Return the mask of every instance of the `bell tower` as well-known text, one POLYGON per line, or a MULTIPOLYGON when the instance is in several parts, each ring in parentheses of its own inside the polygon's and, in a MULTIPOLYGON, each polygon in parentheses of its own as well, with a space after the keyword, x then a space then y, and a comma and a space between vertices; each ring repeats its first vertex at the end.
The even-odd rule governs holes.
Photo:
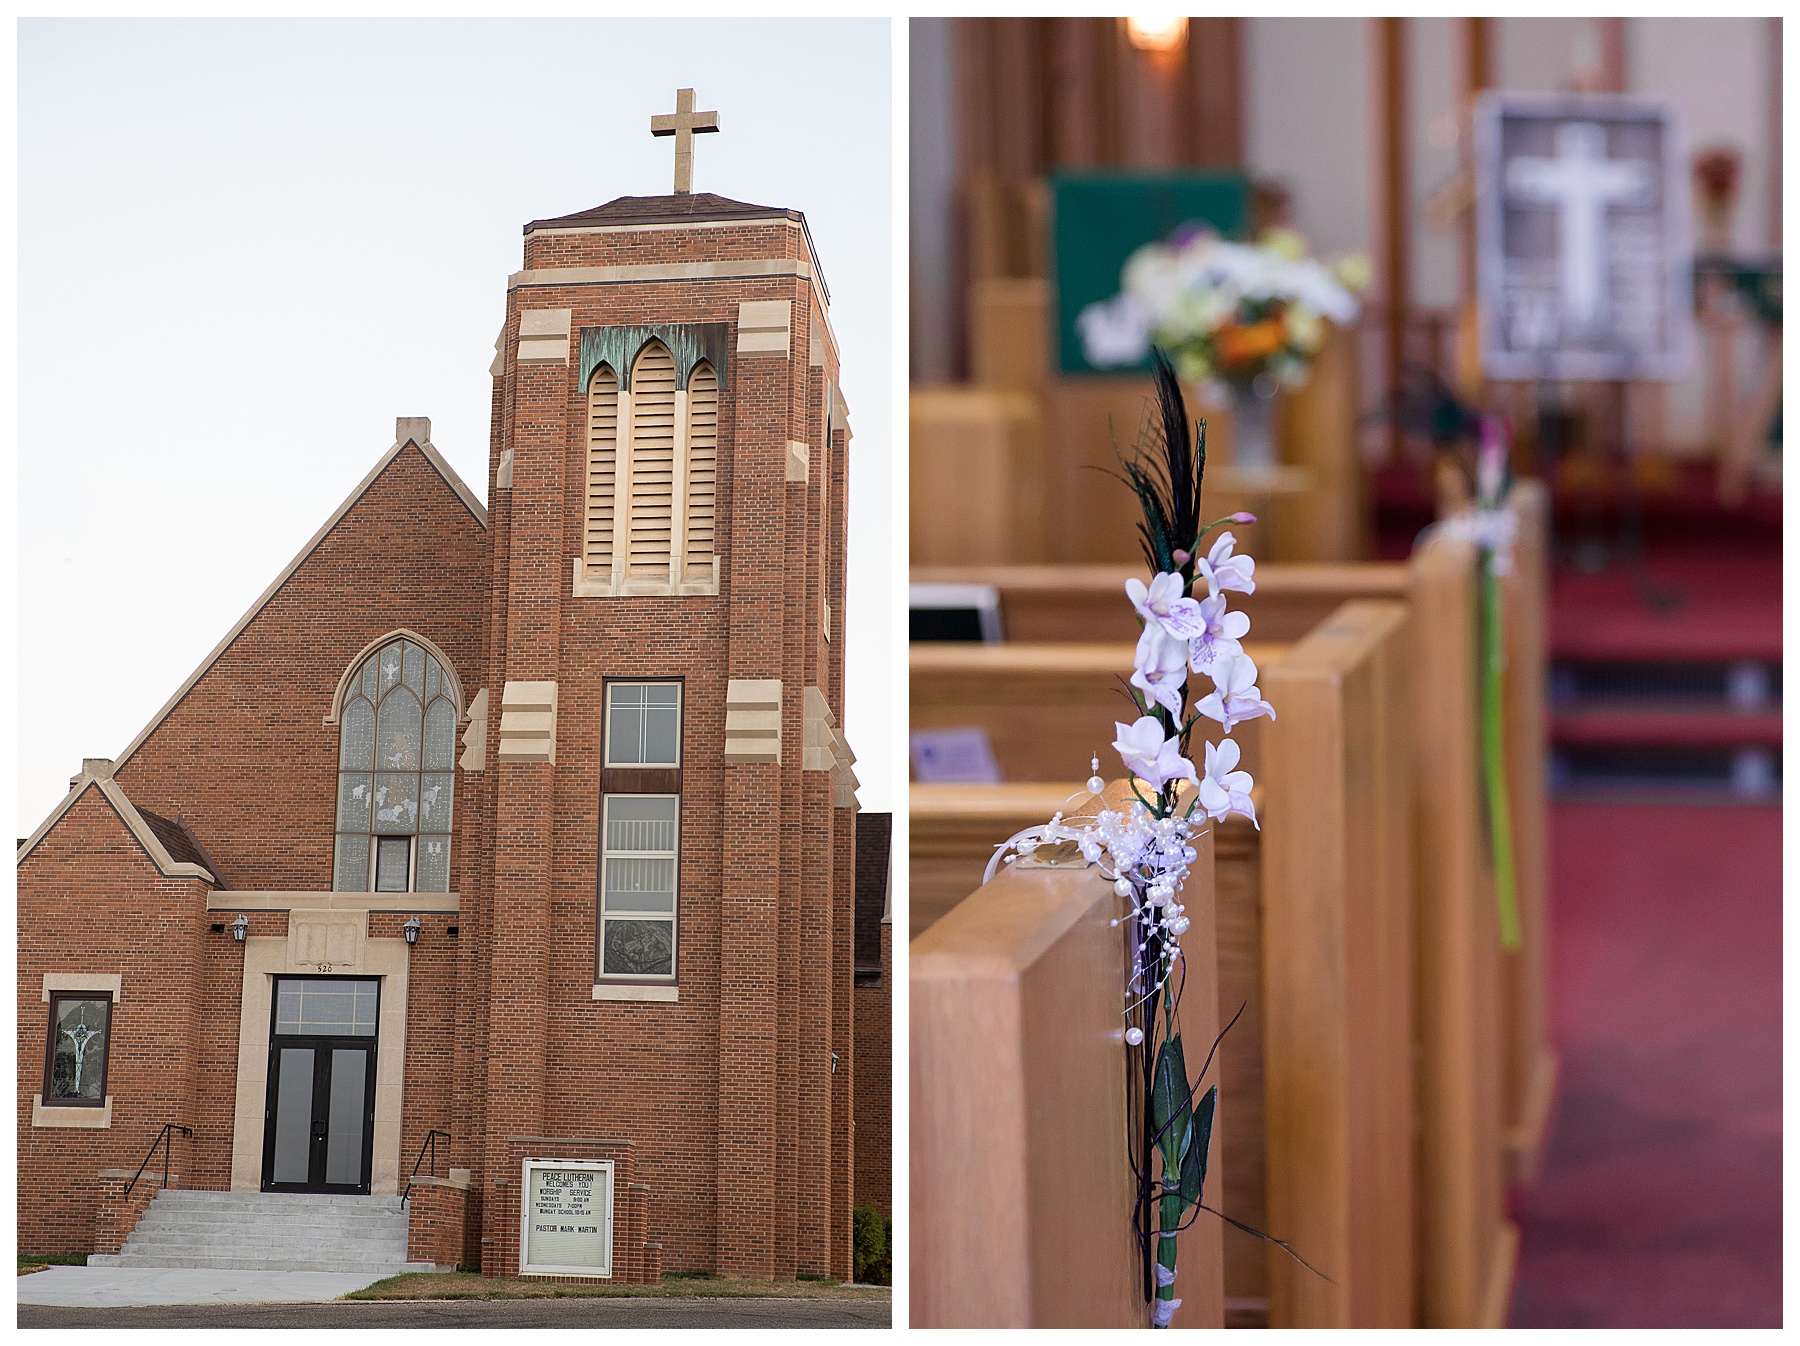
POLYGON ((520 1219, 519 1158, 556 1159, 597 1143, 628 1144, 665 1262, 749 1276, 850 1275, 854 776, 842 732, 844 572, 848 426, 825 279, 803 214, 693 191, 693 135, 720 130, 685 89, 651 133, 675 138, 674 190, 526 224, 522 269, 510 276, 494 364, 489 502, 492 555, 486 790, 473 806, 489 811, 482 891, 465 909, 486 978, 485 1051, 464 1064, 482 1128, 484 1269, 516 1275, 520 1219))

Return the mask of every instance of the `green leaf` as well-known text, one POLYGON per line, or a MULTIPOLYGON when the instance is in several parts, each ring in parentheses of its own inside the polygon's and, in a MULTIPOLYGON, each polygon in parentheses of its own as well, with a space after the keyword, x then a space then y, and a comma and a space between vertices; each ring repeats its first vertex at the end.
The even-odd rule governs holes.
POLYGON ((1184 1205, 1197 1205, 1203 1198, 1204 1184, 1208 1166, 1210 1143, 1216 1110, 1218 1089, 1216 1085, 1209 1089, 1200 1101, 1190 1133, 1190 1143, 1184 1156, 1180 1172, 1180 1194, 1184 1205))
POLYGON ((1159 1144, 1163 1156, 1165 1179, 1167 1175, 1183 1175, 1190 1143, 1193 1117, 1180 1037, 1178 1033, 1164 1042, 1158 1054, 1151 1100, 1151 1118, 1154 1129, 1161 1138, 1159 1144))

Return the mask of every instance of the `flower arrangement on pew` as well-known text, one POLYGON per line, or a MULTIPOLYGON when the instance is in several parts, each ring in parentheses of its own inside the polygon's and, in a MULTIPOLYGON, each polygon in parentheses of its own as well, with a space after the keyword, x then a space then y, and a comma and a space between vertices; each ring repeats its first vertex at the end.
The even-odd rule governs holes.
MULTIPOLYGON (((1152 580, 1128 579, 1125 592, 1143 625, 1126 693, 1138 713, 1132 723, 1115 722, 1115 748, 1129 772, 1132 801, 1123 811, 1102 806, 1094 816, 1067 820, 1060 811, 1046 824, 1024 830, 1001 845, 987 867, 988 879, 1009 854, 1029 855, 1040 846, 1073 842, 1088 863, 1097 865, 1130 907, 1123 919, 1132 969, 1124 990, 1124 1037, 1130 1057, 1132 1149, 1138 1185, 1135 1225, 1144 1260, 1144 1291, 1154 1327, 1168 1327, 1180 1300, 1175 1295, 1177 1236, 1203 1209, 1266 1239, 1202 1202, 1218 1090, 1216 1085, 1194 1102, 1213 1056, 1210 1050, 1195 1084, 1189 1084, 1180 1031, 1179 1008, 1184 970, 1180 940, 1191 925, 1180 896, 1201 828, 1236 814, 1255 822, 1251 775, 1238 769, 1240 750, 1230 734, 1237 724, 1276 712, 1260 695, 1255 664, 1242 648, 1250 620, 1227 606, 1229 593, 1254 593, 1254 560, 1237 554, 1230 531, 1206 539, 1223 524, 1255 522, 1244 513, 1202 523, 1201 489, 1205 463, 1205 423, 1192 435, 1175 368, 1160 350, 1153 353, 1159 417, 1150 421, 1120 475, 1142 504, 1141 540, 1152 580), (1205 772, 1196 771, 1189 744, 1202 718, 1221 724, 1225 738, 1205 745, 1205 772), (1190 703, 1189 674, 1209 678, 1213 690, 1190 703)), ((1105 788, 1096 758, 1088 790, 1098 797, 1105 788)))

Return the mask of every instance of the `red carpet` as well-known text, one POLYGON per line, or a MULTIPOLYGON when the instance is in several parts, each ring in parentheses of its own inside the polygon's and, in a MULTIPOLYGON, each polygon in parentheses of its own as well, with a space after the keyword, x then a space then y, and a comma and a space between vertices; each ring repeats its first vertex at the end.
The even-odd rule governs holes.
POLYGON ((1553 1023, 1563 1071, 1543 1169, 1534 1184, 1513 1194, 1523 1241, 1509 1322, 1518 1327, 1778 1327, 1781 1316, 1781 813, 1778 807, 1693 808, 1562 803, 1553 807, 1553 1023))

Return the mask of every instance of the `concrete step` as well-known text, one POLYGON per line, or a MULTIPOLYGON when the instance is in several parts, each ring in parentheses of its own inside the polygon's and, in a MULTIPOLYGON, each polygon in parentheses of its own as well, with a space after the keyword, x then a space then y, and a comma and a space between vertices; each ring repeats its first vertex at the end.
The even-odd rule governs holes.
POLYGON ((434 1268, 407 1260, 408 1217, 396 1197, 242 1192, 166 1191, 156 1196, 115 1257, 90 1259, 90 1264, 130 1267, 185 1267, 258 1270, 304 1270, 365 1272, 373 1277, 434 1268))
POLYGON ((156 1255, 126 1253, 114 1256, 90 1255, 90 1266, 205 1268, 216 1269, 286 1271, 323 1271, 367 1274, 372 1278, 436 1270, 433 1263, 380 1261, 365 1259, 286 1257, 238 1257, 178 1254, 156 1255))

